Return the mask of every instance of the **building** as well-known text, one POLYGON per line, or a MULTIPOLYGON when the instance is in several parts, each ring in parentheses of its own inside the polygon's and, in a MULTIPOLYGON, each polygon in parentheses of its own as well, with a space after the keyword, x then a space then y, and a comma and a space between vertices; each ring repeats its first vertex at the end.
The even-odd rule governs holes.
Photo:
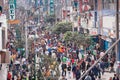
MULTIPOLYGON (((115 18, 116 12, 116 0, 88 0, 89 2, 90 7, 91 7, 90 11, 92 14, 93 15, 91 19, 93 20, 90 20, 90 23, 93 24, 88 26, 94 26, 90 29, 93 29, 93 28, 97 30, 97 34, 101 34, 106 36, 113 37, 114 36, 115 38, 115 32, 116 22, 116 18, 115 20, 116 16, 115 18), (112 34, 110 35, 107 34, 112 34)), ((119 4, 120 5, 120 2, 119 0, 119 4)), ((120 6, 119 5, 119 8, 120 8, 120 6)), ((87 0, 83 0, 85 1, 87 0)), ((93 30, 89 30, 91 31, 93 30)))
POLYGON ((0 76, 1 80, 7 80, 7 68, 6 68, 8 63, 10 63, 10 57, 8 52, 6 48, 7 38, 7 22, 6 15, 4 14, 0 14, 0 65, 2 65, 2 67, 0 71, 0 76))
POLYGON ((0 0, 0 6, 3 6, 3 0, 0 0))

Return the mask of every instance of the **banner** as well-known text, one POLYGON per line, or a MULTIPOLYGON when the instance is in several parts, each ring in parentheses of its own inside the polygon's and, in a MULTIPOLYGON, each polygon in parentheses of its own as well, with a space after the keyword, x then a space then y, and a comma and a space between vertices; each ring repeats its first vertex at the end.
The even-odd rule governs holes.
POLYGON ((11 20, 15 20, 15 9, 16 3, 15 5, 16 1, 17 0, 9 0, 9 19, 11 20))

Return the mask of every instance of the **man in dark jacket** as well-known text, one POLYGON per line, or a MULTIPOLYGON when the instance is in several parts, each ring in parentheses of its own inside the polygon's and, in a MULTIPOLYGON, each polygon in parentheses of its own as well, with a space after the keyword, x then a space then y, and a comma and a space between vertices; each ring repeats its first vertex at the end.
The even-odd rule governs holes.
POLYGON ((63 62, 61 68, 62 66, 62 76, 66 76, 66 73, 67 65, 64 63, 63 62))
POLYGON ((76 74, 76 80, 80 80, 79 79, 81 75, 81 73, 78 66, 76 69, 75 76, 76 74))

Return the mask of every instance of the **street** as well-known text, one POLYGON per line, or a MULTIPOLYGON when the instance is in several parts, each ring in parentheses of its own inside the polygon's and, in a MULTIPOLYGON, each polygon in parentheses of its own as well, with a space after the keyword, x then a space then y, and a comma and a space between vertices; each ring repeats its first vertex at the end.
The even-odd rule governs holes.
POLYGON ((0 0, 0 80, 120 80, 119 78, 120 58, 120 37, 119 33, 120 33, 119 25, 120 23, 119 18, 120 4, 119 0, 0 0))

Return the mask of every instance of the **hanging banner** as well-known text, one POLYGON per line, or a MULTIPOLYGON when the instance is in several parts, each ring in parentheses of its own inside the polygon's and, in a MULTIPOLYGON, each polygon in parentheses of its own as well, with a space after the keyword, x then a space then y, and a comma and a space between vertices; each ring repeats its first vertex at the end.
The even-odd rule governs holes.
POLYGON ((15 20, 15 5, 16 1, 15 3, 16 0, 9 0, 9 19, 11 20, 15 20))

